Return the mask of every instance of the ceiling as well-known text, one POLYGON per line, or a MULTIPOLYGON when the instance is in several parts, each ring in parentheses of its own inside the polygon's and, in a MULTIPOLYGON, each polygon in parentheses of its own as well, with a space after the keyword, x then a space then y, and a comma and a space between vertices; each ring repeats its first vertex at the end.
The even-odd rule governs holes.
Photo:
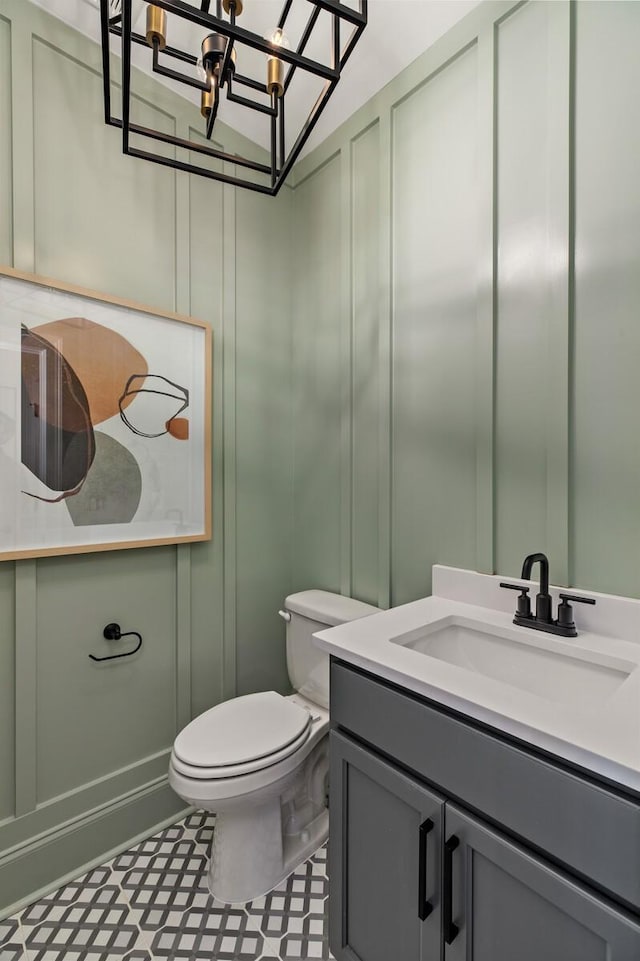
MULTIPOLYGON (((369 0, 369 23, 343 72, 340 82, 305 147, 304 154, 312 149, 475 6, 481 0, 369 0)), ((95 40, 99 41, 99 0, 31 0, 95 40)), ((321 88, 321 82, 299 71, 287 94, 287 123, 292 135, 299 130, 321 88)), ((267 147, 269 134, 268 117, 223 100, 220 107, 219 118, 252 140, 267 147)), ((264 35, 272 30, 278 21, 283 0, 244 0, 244 9, 239 25, 264 35)), ((205 30, 169 17, 167 42, 198 54, 205 30)), ((327 62, 329 18, 324 12, 320 17, 305 54, 327 62)), ((287 33, 293 50, 309 15, 307 0, 295 0, 287 24, 287 33)), ((263 80, 266 67, 263 55, 243 47, 241 69, 243 74, 263 80)), ((133 29, 145 33, 146 0, 133 0, 133 29)), ((134 63, 150 73, 150 51, 134 44, 134 63)), ((198 105, 199 92, 162 78, 157 78, 198 105)), ((357 6, 356 0, 346 0, 350 5, 357 6)))

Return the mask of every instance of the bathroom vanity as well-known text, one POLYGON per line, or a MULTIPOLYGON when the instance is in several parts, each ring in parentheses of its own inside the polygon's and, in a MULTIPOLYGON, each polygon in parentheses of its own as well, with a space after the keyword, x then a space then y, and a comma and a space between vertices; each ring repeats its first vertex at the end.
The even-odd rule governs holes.
MULTIPOLYGON (((525 634, 522 642, 541 658, 541 672, 532 664, 504 680, 495 680, 490 644, 484 651, 479 635, 471 638, 486 658, 480 664, 468 659, 462 634, 449 631, 444 648, 424 641, 443 627, 471 621, 503 642, 512 629, 507 612, 481 607, 476 602, 494 596, 486 583, 476 593, 474 606, 450 598, 430 598, 359 622, 317 635, 319 644, 331 653, 330 945, 338 961, 612 961, 638 961, 640 954, 640 705, 638 698, 640 646, 627 639, 640 608, 620 608, 611 620, 614 637, 583 630, 569 657, 542 639, 542 649, 525 634), (538 690, 556 662, 566 690, 538 690), (406 648, 419 637, 428 653, 406 648), (579 696, 569 690, 575 668, 579 696), (397 658, 398 637, 405 656, 397 658)), ((520 635, 515 634, 515 661, 520 655, 520 635)), ((606 597, 603 601, 600 619, 610 614, 606 597)), ((503 663, 511 657, 508 645, 500 652, 503 663)))

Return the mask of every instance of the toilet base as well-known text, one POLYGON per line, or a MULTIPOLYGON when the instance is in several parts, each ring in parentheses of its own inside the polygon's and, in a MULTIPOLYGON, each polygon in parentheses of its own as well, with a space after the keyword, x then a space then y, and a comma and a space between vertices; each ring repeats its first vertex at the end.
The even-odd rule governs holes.
POLYGON ((217 815, 212 844, 207 881, 210 894, 218 900, 227 903, 246 903, 271 891, 303 861, 322 845, 328 836, 328 812, 325 808, 300 834, 283 838, 281 804, 276 797, 259 808, 217 815))

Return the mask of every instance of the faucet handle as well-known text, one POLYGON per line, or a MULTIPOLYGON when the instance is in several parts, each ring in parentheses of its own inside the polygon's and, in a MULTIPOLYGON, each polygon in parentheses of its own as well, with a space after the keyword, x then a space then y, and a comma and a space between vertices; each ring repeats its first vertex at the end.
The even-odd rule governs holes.
POLYGON ((520 594, 517 600, 517 614, 522 617, 531 617, 531 611, 530 600, 528 596, 530 588, 527 586, 523 586, 505 582, 500 582, 500 587, 503 588, 519 591, 520 594))
POLYGON ((566 593, 559 593, 559 597, 561 601, 558 607, 558 615, 557 622, 558 626, 565 628, 575 634, 575 625, 573 619, 573 609, 570 602, 577 602, 595 605, 596 601, 595 598, 583 597, 566 593))
POLYGON ((575 595, 564 593, 559 593, 559 598, 564 602, 578 602, 593 605, 597 604, 594 598, 587 597, 583 597, 575 595))

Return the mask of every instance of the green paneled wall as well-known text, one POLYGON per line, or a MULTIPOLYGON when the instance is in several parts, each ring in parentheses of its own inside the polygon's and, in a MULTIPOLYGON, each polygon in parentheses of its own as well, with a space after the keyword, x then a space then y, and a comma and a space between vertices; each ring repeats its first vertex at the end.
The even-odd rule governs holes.
POLYGON ((297 166, 294 210, 299 261, 294 319, 294 557, 301 578, 387 606, 428 594, 435 562, 516 576, 526 552, 546 550, 555 582, 640 597, 640 446, 637 441, 640 278, 640 120, 635 103, 639 83, 640 3, 533 1, 527 3, 485 2, 473 11, 297 166))
POLYGON ((478 250, 477 125, 477 49, 474 45, 406 98, 395 104, 392 115, 392 311, 393 321, 392 464, 392 531, 391 604, 403 603, 426 593, 425 579, 435 555, 444 563, 473 568, 476 557, 476 488, 475 437, 476 299, 478 250))
POLYGON ((239 228, 237 232, 236 255, 236 275, 242 278, 236 289, 235 466, 235 580, 239 602, 236 609, 236 636, 252 640, 236 647, 237 690, 283 690, 287 682, 282 657, 274 657, 274 645, 268 639, 281 636, 281 619, 277 613, 284 599, 283 586, 289 586, 291 566, 291 504, 292 488, 291 465, 291 392, 290 207, 271 198, 237 190, 236 199, 239 228))
POLYGON ((638 597, 640 572, 640 434, 637 427, 640 404, 640 181, 637 170, 640 153, 640 117, 634 97, 640 83, 640 4, 613 2, 580 5, 577 21, 575 112, 576 163, 575 370, 572 394, 574 429, 571 466, 574 483, 572 542, 573 569, 575 582, 638 597))
MULTIPOLYGON (((283 625, 276 613, 291 585, 291 444, 289 259, 291 192, 287 187, 275 201, 124 157, 118 131, 103 124, 99 47, 23 0, 3 0, 0 21, 0 261, 97 290, 197 316, 211 323, 214 331, 213 540, 207 543, 0 564, 0 912, 178 813, 183 806, 166 783, 168 753, 176 733, 193 716, 228 696, 265 687, 287 690, 283 625), (87 654, 107 650, 101 629, 112 620, 144 634, 144 652, 130 661, 96 666, 87 654)), ((198 110, 149 78, 136 75, 136 116, 183 136, 202 125, 198 110)), ((222 126, 219 135, 226 150, 259 150, 222 126)))
MULTIPOLYGON (((175 175, 167 168, 149 170, 117 152, 115 130, 107 126, 96 108, 102 97, 102 72, 78 60, 66 49, 33 36, 33 173, 35 273, 103 290, 117 290, 123 296, 160 307, 176 303, 176 200, 175 175), (144 252, 144 256, 126 256, 126 250, 144 252), (64 105, 66 109, 51 110, 51 103, 64 105), (120 239, 121 256, 113 255, 120 239), (38 95, 46 89, 47 97, 38 95)), ((142 124, 176 134, 176 118, 157 106, 151 106, 137 98, 142 124)))
POLYGON ((515 572, 521 560, 522 543, 537 543, 546 528, 547 497, 546 458, 548 419, 545 412, 550 371, 548 364, 549 343, 548 318, 551 310, 550 261, 549 159, 551 146, 557 155, 563 145, 550 143, 553 80, 550 76, 549 43, 554 17, 551 3, 530 3, 498 26, 496 41, 496 57, 499 81, 497 92, 497 154, 500 160, 497 172, 497 246, 495 479, 496 495, 495 526, 496 569, 515 572))
POLYGON ((348 325, 344 322, 347 311, 341 286, 344 265, 340 258, 341 203, 339 159, 332 158, 308 178, 294 193, 298 216, 295 225, 295 265, 289 276, 294 288, 292 325, 294 406, 294 505, 296 528, 293 556, 294 589, 301 590, 313 585, 338 592, 343 587, 342 524, 345 508, 341 477, 343 447, 341 435, 345 410, 342 393, 344 382, 341 360, 348 345, 348 325))
POLYGON ((166 750, 177 724, 176 713, 175 631, 166 628, 176 623, 176 590, 175 549, 166 547, 122 554, 114 565, 114 557, 106 552, 89 559, 79 554, 62 560, 47 558, 38 561, 36 575, 36 619, 37 629, 36 666, 36 794, 39 805, 67 793, 82 789, 82 785, 166 750), (100 671, 86 655, 87 646, 92 644, 92 652, 106 653, 107 642, 99 640, 101 626, 114 620, 126 627, 145 625, 146 657, 133 658, 130 664, 112 662, 100 671), (75 609, 82 616, 72 616, 75 609))

